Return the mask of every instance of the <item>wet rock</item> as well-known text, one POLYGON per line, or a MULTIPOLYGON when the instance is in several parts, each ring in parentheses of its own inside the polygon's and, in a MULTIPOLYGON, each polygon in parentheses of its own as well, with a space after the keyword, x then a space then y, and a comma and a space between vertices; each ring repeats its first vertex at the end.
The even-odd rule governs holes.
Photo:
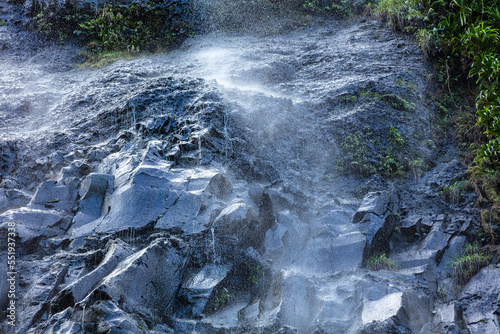
POLYGON ((186 312, 185 316, 192 317, 201 317, 208 301, 208 299, 212 293, 214 288, 224 279, 225 279, 230 269, 228 266, 209 264, 204 267, 201 271, 188 278, 183 284, 178 294, 178 298, 189 304, 189 309, 184 312, 186 312))
POLYGON ((170 306, 184 274, 184 265, 186 261, 180 252, 171 246, 166 239, 155 239, 149 246, 121 261, 115 270, 108 274, 82 303, 91 305, 103 299, 111 299, 116 303, 121 304, 124 311, 140 314, 147 319, 156 316, 165 316, 171 312, 170 306), (155 314, 151 314, 150 304, 155 305, 154 310, 155 314), (141 281, 145 284, 137 284, 141 281))
POLYGON ((165 200, 170 191, 170 181, 167 173, 157 168, 149 168, 145 167, 136 169, 128 181, 118 188, 111 194, 104 210, 107 214, 96 220, 88 223, 82 226, 76 226, 72 229, 74 236, 89 234, 93 231, 102 232, 123 230, 128 227, 137 228, 141 228, 152 222, 156 221, 160 215, 164 213, 166 204, 165 200))
POLYGON ((461 308, 463 320, 463 325, 471 334, 488 333, 498 333, 500 330, 500 326, 498 323, 498 309, 500 302, 498 295, 498 286, 497 284, 500 280, 500 266, 496 265, 491 265, 480 270, 464 287, 459 297, 459 301, 461 308))
POLYGON ((397 292, 386 295, 379 299, 365 302, 362 315, 363 329, 360 333, 368 333, 371 331, 381 331, 385 333, 419 333, 423 326, 430 321, 432 316, 431 307, 431 301, 429 297, 424 296, 411 292, 397 292))
POLYGON ((231 183, 227 176, 223 174, 215 174, 217 175, 213 176, 208 185, 207 188, 208 191, 213 194, 218 198, 223 200, 227 198, 232 192, 232 188, 231 183))
POLYGON ((389 214, 384 219, 374 214, 370 214, 365 216, 364 219, 360 224, 360 230, 366 238, 366 243, 363 254, 363 260, 364 264, 372 255, 378 255, 384 253, 388 254, 391 249, 391 245, 390 241, 395 230, 400 223, 399 217, 393 214, 389 214))
MULTIPOLYGON (((82 301, 95 287, 99 282, 113 271, 117 266, 122 261, 133 253, 131 249, 124 242, 118 239, 109 243, 107 246, 106 254, 103 260, 96 269, 72 283, 61 292, 61 296, 59 299, 63 298, 67 300, 71 297, 74 301, 73 305, 82 301)), ((59 303, 54 303, 58 307, 59 303)))
POLYGON ((57 212, 53 210, 42 210, 26 208, 22 208, 20 209, 11 210, 0 215, 0 229, 6 229, 11 225, 16 227, 16 232, 20 239, 23 243, 42 236, 51 237, 62 234, 66 231, 60 229, 58 226, 64 222, 64 218, 57 212))
POLYGON ((258 215, 257 211, 251 206, 246 203, 237 200, 224 209, 215 220, 214 223, 215 230, 217 234, 229 236, 233 235, 245 238, 244 231, 249 230, 250 228, 254 229, 257 225, 258 215))
POLYGON ((396 317, 398 313, 402 307, 403 303, 402 296, 403 298, 403 293, 401 292, 391 294, 387 295, 377 300, 365 302, 363 310, 362 317, 363 324, 368 324, 372 322, 383 322, 393 317, 396 317))
POLYGON ((353 217, 353 223, 358 223, 362 221, 366 214, 370 213, 374 214, 378 216, 382 216, 388 212, 396 213, 399 207, 399 199, 397 194, 393 192, 389 191, 384 191, 382 192, 372 192, 365 196, 360 206, 356 212, 353 217))
POLYGON ((27 205, 31 200, 31 196, 27 193, 20 190, 14 189, 0 189, 0 213, 8 210, 13 209, 19 208, 27 205))
POLYGON ((315 327, 315 323, 311 323, 309 319, 314 319, 321 308, 321 301, 318 299, 314 285, 307 276, 291 273, 284 276, 283 290, 282 295, 282 304, 280 308, 279 315, 283 322, 289 326, 297 329, 298 333, 311 333, 315 327))
POLYGON ((51 208, 59 210, 70 211, 75 208, 76 201, 78 194, 78 188, 79 180, 75 178, 67 178, 59 181, 47 181, 41 184, 37 190, 30 204, 33 208, 51 208))
POLYGON ((112 175, 98 174, 91 174, 82 181, 79 192, 79 197, 81 198, 78 211, 73 221, 73 228, 77 228, 89 223, 97 219, 102 215, 108 213, 105 201, 107 197, 111 194, 114 188, 114 178, 112 175))
POLYGON ((333 273, 354 270, 360 267, 363 259, 362 255, 367 243, 366 237, 361 232, 352 232, 336 236, 329 233, 323 233, 310 239, 302 251, 302 254, 297 262, 313 272, 322 272, 333 273))

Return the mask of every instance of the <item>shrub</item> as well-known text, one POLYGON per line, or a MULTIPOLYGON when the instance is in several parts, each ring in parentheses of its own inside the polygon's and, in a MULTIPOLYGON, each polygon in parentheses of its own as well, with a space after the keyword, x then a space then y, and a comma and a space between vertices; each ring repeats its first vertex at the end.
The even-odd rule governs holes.
POLYGON ((460 203, 461 199, 462 198, 465 185, 465 181, 457 181, 452 184, 447 186, 445 186, 441 192, 443 196, 445 201, 452 204, 456 204, 460 203))
POLYGON ((477 273, 482 268, 486 266, 490 263, 491 256, 486 254, 482 252, 477 244, 474 245, 466 244, 463 249, 460 257, 456 258, 450 262, 453 269, 454 278, 458 286, 462 286, 469 281, 469 279, 477 273))
POLYGON ((397 268, 397 264, 391 259, 387 257, 385 253, 382 254, 378 256, 375 255, 369 258, 366 265, 367 269, 376 271, 381 270, 396 270, 397 268))
POLYGON ((175 44, 192 33, 194 29, 189 6, 161 0, 151 0, 133 4, 129 6, 122 6, 115 4, 109 4, 96 10, 87 6, 81 8, 76 4, 68 3, 68 6, 60 7, 54 2, 35 16, 34 23, 36 29, 45 33, 57 36, 62 40, 68 37, 74 38, 83 44, 88 44, 88 52, 93 53, 116 51, 123 51, 132 52, 146 49, 153 51, 175 44))

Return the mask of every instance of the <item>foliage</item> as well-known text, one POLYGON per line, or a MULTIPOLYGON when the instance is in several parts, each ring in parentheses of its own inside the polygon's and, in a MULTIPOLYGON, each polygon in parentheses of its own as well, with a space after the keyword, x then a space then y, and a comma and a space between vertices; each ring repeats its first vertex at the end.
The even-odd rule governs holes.
POLYGON ((412 22, 417 18, 421 17, 421 14, 417 7, 418 1, 414 0, 380 0, 374 7, 371 12, 376 16, 380 17, 383 19, 387 20, 390 26, 397 30, 402 30, 406 28, 413 28, 412 22))
POLYGON ((0 26, 5 26, 7 23, 5 20, 1 19, 0 20, 0 26))
MULTIPOLYGON (((406 141, 395 126, 390 125, 386 132, 381 136, 376 136, 368 126, 361 131, 357 131, 345 137, 342 142, 340 149, 341 153, 340 157, 337 162, 337 169, 345 173, 351 173, 366 176, 377 174, 390 178, 403 176, 405 172, 409 171, 411 167, 410 162, 405 151, 406 145, 406 141)), ((417 168, 424 168, 423 161, 417 168)), ((413 168, 417 167, 416 164, 413 168)))
POLYGON ((131 53, 146 49, 152 51, 173 45, 193 32, 193 24, 188 18, 190 9, 185 6, 180 6, 175 2, 171 2, 160 0, 151 0, 133 4, 129 6, 122 6, 115 4, 109 4, 96 10, 87 6, 82 7, 71 2, 66 6, 60 7, 55 3, 51 3, 34 17, 34 24, 36 29, 42 32, 56 36, 63 40, 69 37, 76 39, 83 44, 87 44, 88 54, 101 54, 107 52, 125 51, 131 53))
MULTIPOLYGON (((463 141, 462 146, 465 158, 472 164, 469 168, 470 184, 478 195, 478 203, 488 210, 491 222, 482 224, 486 230, 491 225, 499 225, 500 217, 500 174, 491 172, 500 170, 500 13, 498 0, 381 0, 369 7, 371 13, 387 20, 390 26, 397 30, 413 33, 424 54, 434 61, 438 81, 441 85, 441 90, 445 90, 449 93, 438 92, 435 97, 436 103, 436 115, 434 124, 440 135, 450 135, 442 130, 452 123, 456 129, 457 139, 463 141), (467 105, 470 99, 467 95, 476 96, 475 110, 467 105)), ((443 190, 447 193, 452 194, 453 187, 443 190)))
POLYGON ((233 296, 227 288, 222 288, 216 299, 215 304, 216 309, 219 309, 226 305, 233 296))
POLYGON ((473 245, 467 243, 462 250, 461 255, 449 262, 453 269, 455 282, 460 286, 463 286, 473 276, 482 268, 486 266, 490 263, 491 259, 490 255, 486 254, 481 250, 477 244, 473 245))
POLYGON ((387 257, 385 253, 384 253, 380 255, 379 256, 375 255, 369 258, 366 265, 367 269, 376 271, 383 270, 396 270, 398 266, 397 265, 393 260, 387 257))
POLYGON ((399 96, 395 94, 387 94, 382 96, 381 95, 380 99, 386 102, 396 109, 409 112, 414 112, 416 109, 416 105, 413 103, 407 101, 399 96))
POLYGON ((462 198, 465 185, 465 181, 457 181, 452 184, 444 187, 441 193, 443 196, 445 201, 452 204, 459 204, 462 198))

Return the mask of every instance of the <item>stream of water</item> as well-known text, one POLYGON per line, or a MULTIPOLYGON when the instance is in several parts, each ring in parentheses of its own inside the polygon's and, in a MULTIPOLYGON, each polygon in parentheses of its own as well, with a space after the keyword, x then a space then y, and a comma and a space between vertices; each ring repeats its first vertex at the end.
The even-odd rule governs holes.
MULTIPOLYGON (((270 284, 279 301, 271 306, 262 301, 257 310, 252 311, 253 300, 245 294, 228 294, 218 298, 219 304, 235 298, 224 310, 200 321, 214 327, 231 328, 244 313, 259 312, 259 321, 279 315, 281 323, 305 334, 316 330, 336 328, 339 333, 349 333, 360 327, 363 301, 360 270, 366 238, 350 220, 361 202, 351 194, 362 182, 339 172, 337 161, 342 143, 337 140, 368 124, 382 127, 388 125, 368 119, 367 113, 380 107, 380 100, 349 105, 342 97, 361 99, 362 92, 405 90, 395 84, 403 72, 421 80, 421 57, 414 47, 406 47, 404 40, 389 33, 377 22, 362 21, 354 24, 332 22, 279 36, 257 37, 218 33, 198 37, 188 41, 178 50, 164 55, 117 62, 101 69, 61 69, 47 61, 32 59, 17 62, 7 57, 0 60, 0 139, 5 143, 2 149, 5 155, 11 145, 17 147, 16 154, 24 169, 12 172, 29 192, 35 192, 37 185, 66 165, 86 161, 100 171, 115 172, 116 194, 133 185, 120 186, 132 179, 133 168, 126 170, 128 162, 143 159, 142 166, 153 166, 148 154, 155 151, 160 156, 172 148, 159 140, 149 138, 139 130, 152 124, 160 117, 175 119, 168 126, 181 121, 190 126, 171 136, 180 142, 181 151, 194 146, 194 172, 201 166, 223 166, 236 171, 229 178, 243 190, 233 201, 241 207, 252 196, 252 184, 264 184, 267 197, 275 206, 264 211, 265 196, 254 204, 259 221, 272 215, 272 227, 262 232, 257 249, 275 277, 281 277, 279 289, 270 284), (221 105, 209 117, 222 120, 221 158, 213 156, 206 158, 217 144, 202 135, 209 132, 210 119, 188 114, 193 110, 208 110, 211 105, 221 105), (99 145, 122 132, 108 151, 101 150, 99 145), (125 138, 136 136, 135 142, 127 143, 125 138), (194 144, 188 141, 190 135, 198 139, 194 144), (40 165, 52 166, 46 172, 40 165)), ((225 257, 219 253, 220 232, 211 225, 206 231, 212 261, 216 266, 225 257)), ((124 239, 134 247, 139 244, 140 231, 128 226, 124 239)), ((219 200, 210 225, 224 208, 219 200)), ((182 194, 172 201, 167 193, 165 201, 174 205, 182 200, 182 194)), ((92 320, 85 313, 86 304, 80 319, 82 324, 92 320)), ((222 279, 229 271, 214 270, 222 279)), ((188 192, 197 195, 196 183, 188 192)), ((205 209, 201 204, 196 210, 196 216, 205 209)), ((103 203, 98 215, 107 212, 103 203)), ((180 180, 169 176, 172 184, 180 180)), ((125 264, 115 276, 125 271, 125 264)))

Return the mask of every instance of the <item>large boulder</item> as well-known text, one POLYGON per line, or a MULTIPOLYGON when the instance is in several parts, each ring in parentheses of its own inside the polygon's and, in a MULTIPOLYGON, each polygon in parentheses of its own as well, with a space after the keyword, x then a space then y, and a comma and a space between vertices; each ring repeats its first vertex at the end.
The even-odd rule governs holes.
POLYGON ((42 210, 27 208, 22 208, 8 211, 0 215, 0 228, 7 231, 9 227, 15 227, 16 234, 23 243, 42 236, 48 237, 52 237, 63 234, 65 233, 66 219, 59 212, 52 210, 42 210))
POLYGON ((175 296, 181 284, 184 273, 184 266, 186 262, 185 254, 173 247, 167 239, 161 238, 155 240, 147 247, 131 255, 119 263, 115 269, 101 280, 95 288, 80 303, 81 307, 92 305, 101 300, 112 300, 119 305, 124 311, 139 314, 147 319, 155 319, 164 317, 171 313, 172 300, 175 296))
POLYGON ((73 228, 77 228, 89 223, 97 219, 101 216, 107 213, 107 208, 105 204, 105 199, 114 191, 114 178, 112 175, 98 174, 91 174, 82 181, 79 192, 80 199, 81 198, 78 211, 73 221, 73 228))
POLYGON ((67 178, 56 181, 53 180, 44 182, 40 185, 31 201, 30 205, 35 208, 52 208, 58 210, 70 211, 75 209, 76 200, 78 195, 78 189, 79 179, 72 177, 71 178, 67 178))
POLYGON ((498 282, 500 282, 500 265, 491 265, 484 268, 469 281, 464 287, 459 299, 458 312, 461 316, 464 329, 466 328, 471 334, 492 334, 500 332, 500 325, 497 320, 500 314, 500 300, 498 292, 498 282))

